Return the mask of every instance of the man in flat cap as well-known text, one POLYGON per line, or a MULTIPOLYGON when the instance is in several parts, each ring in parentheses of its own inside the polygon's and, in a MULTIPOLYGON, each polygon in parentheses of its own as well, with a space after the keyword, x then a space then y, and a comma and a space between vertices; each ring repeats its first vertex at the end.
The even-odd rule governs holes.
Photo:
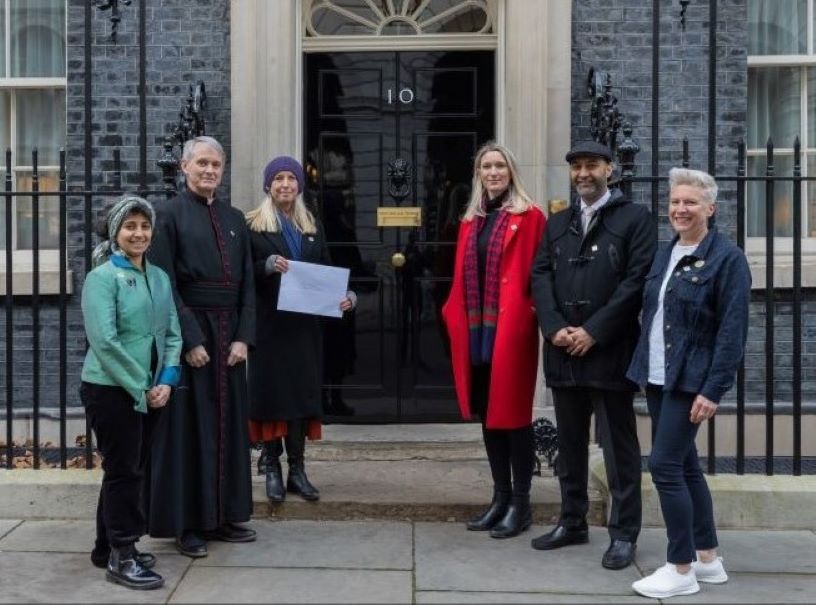
POLYGON ((594 409, 612 502, 608 526, 611 542, 602 559, 603 568, 622 569, 632 562, 641 525, 641 461, 633 405, 636 386, 624 376, 639 336, 639 315, 643 287, 657 247, 657 229, 654 221, 646 207, 630 202, 619 189, 609 189, 607 183, 613 171, 612 154, 605 145, 593 141, 577 143, 567 155, 571 181, 577 195, 570 208, 550 217, 532 272, 532 290, 539 322, 544 338, 544 370, 547 386, 552 389, 558 432, 558 472, 562 498, 560 518, 555 528, 532 541, 533 549, 548 550, 588 541, 587 510, 588 453, 590 420, 594 409))

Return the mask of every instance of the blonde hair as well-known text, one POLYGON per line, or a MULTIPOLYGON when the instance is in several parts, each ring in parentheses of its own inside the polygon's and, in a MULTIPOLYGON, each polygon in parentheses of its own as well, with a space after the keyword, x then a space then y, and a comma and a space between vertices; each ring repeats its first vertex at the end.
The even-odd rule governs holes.
POLYGON ((508 166, 510 176, 507 199, 503 202, 503 209, 512 214, 520 214, 537 205, 532 199, 524 187, 519 174, 515 157, 509 149, 495 142, 491 141, 484 144, 477 152, 474 159, 474 165, 471 196, 462 220, 471 220, 477 216, 485 216, 483 205, 483 199, 486 194, 480 175, 480 167, 483 156, 492 151, 499 152, 504 158, 508 166))
MULTIPOLYGON (((266 195, 257 208, 246 213, 246 219, 249 229, 256 232, 281 232, 281 225, 279 217, 280 212, 274 202, 271 193, 266 195)), ((297 229, 305 234, 315 234, 317 230, 315 217, 306 207, 301 195, 297 195, 294 203, 294 207, 291 219, 297 229)))

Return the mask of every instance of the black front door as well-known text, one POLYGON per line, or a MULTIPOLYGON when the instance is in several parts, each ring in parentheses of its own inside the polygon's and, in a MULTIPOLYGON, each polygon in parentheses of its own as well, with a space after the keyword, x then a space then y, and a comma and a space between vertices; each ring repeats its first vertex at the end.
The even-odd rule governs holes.
POLYGON ((358 295, 357 310, 344 319, 326 321, 324 345, 324 408, 330 420, 349 422, 417 422, 452 421, 459 418, 452 382, 448 340, 440 314, 450 286, 458 222, 471 193, 472 163, 477 147, 494 136, 495 57, 493 52, 427 52, 319 53, 305 55, 305 165, 307 176, 306 198, 323 221, 334 264, 351 269, 351 287, 358 295), (378 227, 378 207, 421 207, 421 227, 378 227))

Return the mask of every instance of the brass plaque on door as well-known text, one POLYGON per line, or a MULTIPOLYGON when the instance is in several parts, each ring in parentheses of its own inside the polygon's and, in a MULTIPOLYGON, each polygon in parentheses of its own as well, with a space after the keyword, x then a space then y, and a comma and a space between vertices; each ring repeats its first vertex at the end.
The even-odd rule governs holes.
POLYGON ((422 207, 377 207, 377 227, 420 227, 422 222, 422 207))

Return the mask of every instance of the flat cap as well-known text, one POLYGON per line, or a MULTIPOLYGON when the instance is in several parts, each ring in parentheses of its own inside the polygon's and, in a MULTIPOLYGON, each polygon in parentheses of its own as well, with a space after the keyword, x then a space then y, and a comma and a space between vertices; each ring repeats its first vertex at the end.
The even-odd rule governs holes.
POLYGON ((566 161, 569 162, 578 157, 599 157, 604 159, 608 162, 613 162, 611 150, 605 145, 594 141, 584 141, 576 143, 566 155, 566 161))

